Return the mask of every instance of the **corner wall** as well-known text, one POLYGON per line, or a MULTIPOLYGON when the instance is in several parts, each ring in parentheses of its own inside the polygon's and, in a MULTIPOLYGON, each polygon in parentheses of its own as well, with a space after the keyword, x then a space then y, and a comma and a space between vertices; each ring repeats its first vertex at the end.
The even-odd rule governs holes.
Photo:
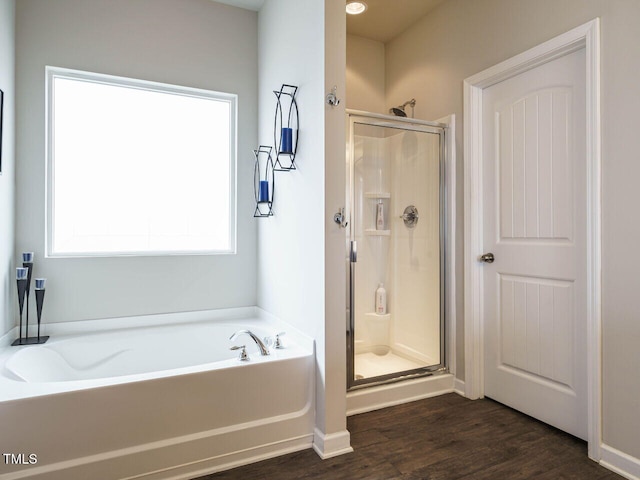
MULTIPOLYGON (((640 427, 640 379, 634 369, 640 364, 640 351, 636 346, 640 335, 640 304, 636 301, 640 260, 635 252, 640 239, 640 223, 634 215, 619 214, 640 203, 640 193, 636 186, 640 170, 637 153, 640 149, 640 139, 631 126, 636 124, 640 101, 637 79, 640 74, 640 61, 632 46, 640 44, 640 31, 631 19, 640 18, 640 3, 635 0, 568 0, 561 2, 554 0, 523 1, 503 0, 448 0, 386 45, 387 107, 413 95, 417 99, 416 118, 438 118, 453 112, 462 119, 463 96, 462 80, 474 74, 597 17, 601 17, 601 86, 603 134, 602 143, 602 204, 603 230, 602 247, 603 429, 603 440, 620 462, 625 454, 632 457, 625 460, 636 476, 640 476, 640 443, 637 438, 640 427)), ((463 258, 463 188, 458 188, 457 258, 463 258)), ((462 261, 456 270, 458 319, 463 319, 463 282, 462 261)), ((457 129, 458 185, 462 186, 464 160, 462 154, 463 125, 457 129)), ((463 321, 458 321, 458 376, 464 376, 463 321)))
POLYGON ((267 218, 252 219, 258 230, 258 306, 292 325, 316 340, 324 335, 324 234, 322 201, 324 197, 324 113, 322 100, 324 87, 323 2, 292 0, 267 0, 259 13, 258 26, 259 66, 259 114, 258 143, 274 147, 274 121, 276 98, 273 92, 279 90, 282 84, 299 86, 296 97, 300 121, 298 152, 296 159, 297 170, 286 172, 275 172, 274 216, 267 218))
POLYGON ((16 3, 17 151, 16 251, 35 251, 35 275, 49 278, 43 322, 54 322, 250 306, 256 304, 256 227, 253 217, 252 153, 257 137, 257 13, 205 0, 75 0, 22 0, 16 3), (45 65, 90 71, 238 94, 237 185, 237 255, 178 255, 151 257, 71 258, 44 258, 45 214, 45 65))
POLYGON ((297 100, 300 118, 297 171, 275 173, 274 217, 255 219, 258 226, 258 306, 287 322, 316 340, 316 425, 314 448, 323 456, 342 451, 350 443, 346 426, 344 296, 344 251, 337 257, 332 256, 337 239, 328 233, 329 223, 325 203, 334 200, 331 184, 340 190, 339 206, 344 204, 344 178, 335 182, 326 177, 334 172, 334 161, 337 175, 344 177, 344 108, 329 112, 325 102, 327 84, 338 85, 338 97, 344 94, 344 25, 325 24, 325 18, 334 23, 344 16, 344 6, 340 2, 308 0, 267 0, 259 13, 258 28, 259 54, 259 144, 274 146, 273 128, 276 99, 273 93, 284 83, 299 86, 297 100), (341 16, 334 13, 339 6, 342 11, 341 16))
POLYGON ((325 322, 324 353, 325 373, 324 410, 317 409, 317 428, 324 428, 323 450, 316 449, 324 459, 352 451, 349 433, 346 429, 346 306, 347 299, 346 284, 346 254, 345 231, 333 221, 334 212, 345 205, 346 157, 346 117, 345 112, 346 78, 345 74, 346 54, 346 18, 343 1, 325 0, 324 77, 324 92, 328 94, 335 85, 341 102, 336 108, 324 103, 325 147, 325 194, 324 211, 325 233, 325 322))
POLYGON ((15 76, 15 56, 14 52, 15 42, 14 20, 15 14, 15 0, 0 0, 0 88, 4 93, 4 104, 2 142, 2 172, 0 176, 0 337, 14 327, 17 307, 14 294, 15 288, 14 256, 15 206, 15 94, 14 82, 15 76))

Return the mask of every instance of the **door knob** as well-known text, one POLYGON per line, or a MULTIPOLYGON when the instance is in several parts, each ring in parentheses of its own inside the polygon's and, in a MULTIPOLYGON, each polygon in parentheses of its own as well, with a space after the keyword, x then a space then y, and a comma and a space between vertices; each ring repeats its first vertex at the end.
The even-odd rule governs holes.
POLYGON ((495 259, 493 253, 486 253, 486 254, 481 255, 479 260, 486 263, 493 263, 495 259))

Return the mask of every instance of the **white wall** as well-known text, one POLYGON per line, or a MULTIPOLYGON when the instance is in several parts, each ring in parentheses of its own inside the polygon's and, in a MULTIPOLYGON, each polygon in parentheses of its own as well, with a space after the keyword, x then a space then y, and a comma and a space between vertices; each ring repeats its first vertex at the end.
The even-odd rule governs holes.
POLYGON ((346 102, 349 109, 359 110, 377 113, 387 113, 385 98, 385 48, 384 43, 354 35, 347 35, 346 46, 346 71, 347 93, 346 102))
POLYGON ((267 0, 259 13, 258 31, 259 47, 259 144, 273 146, 273 132, 276 98, 273 92, 285 84, 298 86, 297 100, 300 122, 298 152, 296 159, 297 170, 289 172, 277 172, 275 180, 274 217, 253 220, 258 226, 258 306, 298 328, 313 338, 324 334, 324 236, 322 200, 324 196, 324 133, 322 96, 324 88, 322 2, 291 0, 267 0))
POLYGON ((17 314, 17 304, 14 293, 15 288, 14 253, 15 165, 15 146, 14 87, 15 67, 14 44, 14 26, 15 0, 0 0, 0 88, 4 93, 4 107, 2 141, 2 174, 0 174, 0 336, 13 328, 17 314))
MULTIPOLYGON (((344 203, 344 133, 332 132, 330 148, 338 147, 342 157, 331 157, 325 143, 325 121, 344 125, 344 109, 326 112, 325 102, 325 2, 310 0, 267 0, 259 13, 259 143, 273 146, 273 122, 276 100, 272 90, 278 90, 283 83, 299 86, 297 99, 300 116, 300 141, 296 159, 297 171, 276 174, 274 217, 256 220, 259 224, 258 259, 258 305, 313 337, 316 342, 316 426, 322 435, 345 431, 346 422, 344 334, 344 269, 338 281, 335 294, 341 298, 336 308, 331 292, 325 293, 325 287, 337 277, 325 277, 325 261, 328 275, 335 275, 332 265, 337 259, 324 256, 335 244, 335 236, 325 242, 326 217, 325 200, 325 175, 333 170, 324 160, 329 157, 342 168, 341 198, 336 206, 344 203)), ((336 50, 336 60, 343 78, 326 79, 339 87, 339 96, 344 94, 344 42, 344 26, 341 34, 339 27, 335 30, 342 48, 336 50)), ((343 267, 344 250, 337 260, 343 267)), ((336 2, 327 2, 326 8, 335 8, 336 2)))
MULTIPOLYGON (((605 444, 640 459, 640 414, 640 378, 637 374, 640 357, 638 342, 640 335, 640 305, 637 301, 640 261, 636 248, 640 241, 640 223, 635 215, 623 214, 640 203, 640 194, 638 190, 640 138, 636 133, 637 117, 640 107, 640 94, 637 80, 640 75, 640 57, 636 54, 640 41, 640 30, 634 20, 640 18, 640 3, 636 0, 537 0, 448 0, 386 45, 386 86, 387 107, 409 97, 417 98, 416 117, 430 119, 453 113, 462 118, 462 79, 597 17, 601 17, 602 87, 603 236, 602 267, 603 297, 602 309, 603 335, 603 438, 605 444)), ((463 221, 462 148, 463 128, 457 129, 458 172, 458 219, 457 257, 462 258, 463 221)), ((463 273, 458 262, 457 281, 459 319, 463 318, 463 273)), ((461 327, 458 332, 458 375, 462 376, 463 333, 461 327)))
POLYGON ((254 305, 256 301, 256 227, 253 217, 253 153, 257 135, 257 13, 204 0, 55 0, 21 0, 17 5, 16 19, 17 85, 17 217, 16 252, 31 250, 36 254, 35 275, 48 277, 44 321, 52 322, 254 305), (238 220, 237 255, 44 259, 45 217, 45 65, 50 65, 143 79, 238 94, 238 220))

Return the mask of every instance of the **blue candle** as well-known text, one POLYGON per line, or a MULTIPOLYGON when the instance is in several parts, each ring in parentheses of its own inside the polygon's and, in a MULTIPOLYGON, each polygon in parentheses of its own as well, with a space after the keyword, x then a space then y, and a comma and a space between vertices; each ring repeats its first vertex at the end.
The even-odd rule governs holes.
POLYGON ((268 202, 269 200, 269 186, 268 181, 262 180, 260 182, 258 200, 260 202, 268 202))
POLYGON ((23 262, 28 263, 32 263, 33 261, 34 253, 32 252, 26 252, 22 253, 23 262))
POLYGON ((28 271, 29 269, 25 267, 19 267, 17 268, 16 269, 16 279, 19 280, 26 280, 28 275, 28 271))
POLYGON ((46 278, 36 278, 35 281, 35 289, 38 290, 44 290, 45 288, 46 278))
POLYGON ((280 153, 293 153, 293 130, 290 128, 282 128, 281 135, 280 153))

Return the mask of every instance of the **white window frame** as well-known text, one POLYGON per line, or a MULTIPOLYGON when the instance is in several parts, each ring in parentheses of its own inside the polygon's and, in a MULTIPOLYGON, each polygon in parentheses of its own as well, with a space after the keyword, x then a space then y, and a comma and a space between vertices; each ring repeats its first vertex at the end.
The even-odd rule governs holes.
POLYGON ((46 66, 46 97, 45 101, 46 111, 46 221, 45 230, 46 240, 45 257, 50 258, 99 257, 145 256, 200 255, 235 254, 237 247, 237 95, 233 94, 129 78, 50 66, 46 66), (163 93, 168 93, 199 98, 215 99, 229 104, 229 226, 229 249, 222 250, 146 251, 61 253, 54 250, 54 174, 55 164, 54 151, 54 124, 53 120, 54 82, 56 78, 78 80, 163 93))

